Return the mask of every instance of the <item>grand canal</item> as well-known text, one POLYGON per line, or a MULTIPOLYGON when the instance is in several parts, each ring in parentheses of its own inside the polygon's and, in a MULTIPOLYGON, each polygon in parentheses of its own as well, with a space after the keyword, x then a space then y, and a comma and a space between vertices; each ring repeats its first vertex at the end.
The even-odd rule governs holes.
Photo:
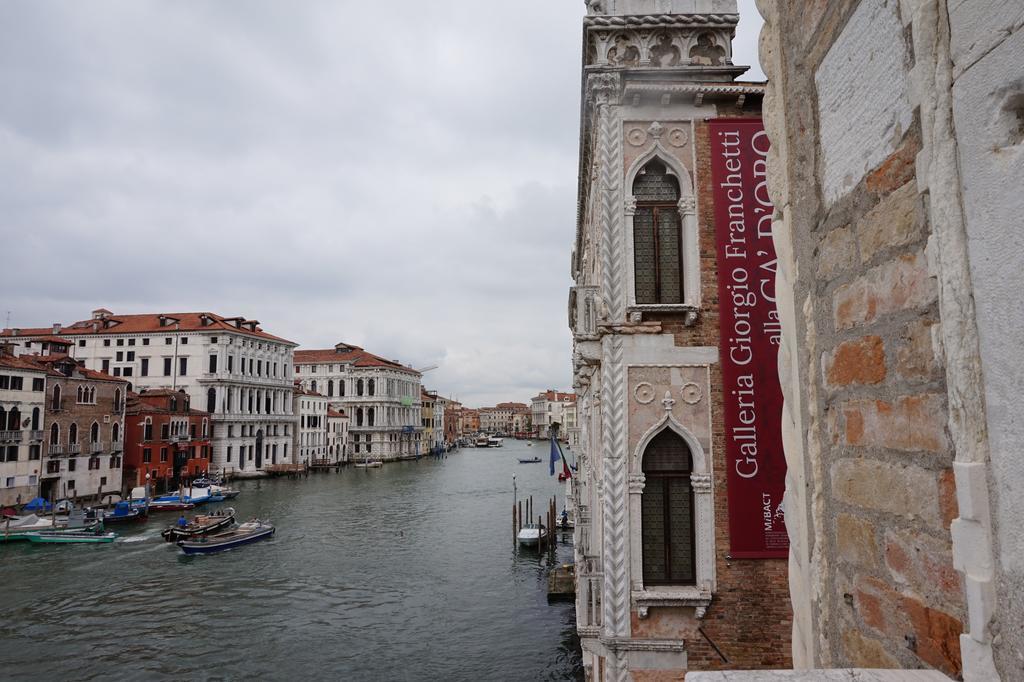
MULTIPOLYGON (((547 447, 506 440, 503 449, 464 449, 445 458, 393 464, 377 470, 350 469, 293 480, 238 481, 242 495, 231 503, 241 517, 268 517, 279 529, 272 540, 212 556, 185 557, 158 534, 176 515, 156 514, 147 525, 128 530, 115 545, 46 546, 23 543, 0 544, 0 667, 4 679, 145 679, 534 680, 581 679, 581 667, 571 604, 546 603, 547 560, 534 551, 516 551, 511 534, 512 478, 516 474, 520 496, 533 494, 538 510, 555 493, 561 506, 564 488, 548 475, 547 447), (538 454, 545 463, 520 465, 516 459, 538 454)), ((557 561, 571 561, 571 546, 560 544, 557 561)))

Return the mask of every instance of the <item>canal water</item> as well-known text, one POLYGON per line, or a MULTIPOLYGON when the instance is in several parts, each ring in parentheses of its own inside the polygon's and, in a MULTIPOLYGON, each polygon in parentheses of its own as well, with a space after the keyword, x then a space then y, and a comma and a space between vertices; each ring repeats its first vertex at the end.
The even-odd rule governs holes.
POLYGON ((552 563, 572 561, 568 537, 559 544, 555 561, 513 546, 511 520, 514 474, 521 497, 532 494, 539 514, 547 499, 557 494, 560 511, 564 489, 548 472, 546 444, 507 440, 503 448, 466 449, 443 458, 391 464, 375 470, 350 469, 298 479, 237 481, 242 494, 229 503, 241 517, 267 517, 278 527, 274 539, 211 556, 185 557, 158 532, 177 517, 172 513, 154 514, 148 524, 127 530, 114 545, 0 545, 0 676, 4 679, 145 679, 534 680, 583 679, 571 603, 547 604, 546 575, 552 563), (541 456, 542 464, 518 464, 518 457, 541 456))

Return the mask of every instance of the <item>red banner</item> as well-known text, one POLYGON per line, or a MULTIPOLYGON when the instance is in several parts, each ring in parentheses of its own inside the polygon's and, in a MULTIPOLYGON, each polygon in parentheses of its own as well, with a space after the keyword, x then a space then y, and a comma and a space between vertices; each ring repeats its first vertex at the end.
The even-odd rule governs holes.
POLYGON ((775 299, 776 258, 771 233, 772 206, 767 190, 765 172, 769 142, 760 120, 740 119, 716 119, 709 122, 718 272, 720 327, 720 360, 722 365, 730 541, 730 555, 735 558, 775 558, 788 556, 788 541, 782 508, 786 468, 781 437, 782 396, 778 378, 777 357, 781 334, 775 299))

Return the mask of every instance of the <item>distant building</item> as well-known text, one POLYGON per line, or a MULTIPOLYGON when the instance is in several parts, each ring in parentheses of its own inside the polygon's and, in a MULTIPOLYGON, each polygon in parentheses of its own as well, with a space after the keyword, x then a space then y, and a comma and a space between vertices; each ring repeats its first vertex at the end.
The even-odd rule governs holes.
POLYGON ((562 414, 562 428, 560 432, 560 436, 569 446, 578 446, 580 442, 580 429, 578 421, 577 407, 577 403, 574 401, 570 403, 564 404, 562 414))
POLYGON ((15 357, 10 346, 0 344, 0 506, 25 503, 37 495, 41 464, 41 455, 45 423, 45 393, 48 368, 27 357, 15 357))
POLYGON ((173 490, 210 471, 212 419, 209 413, 191 408, 191 398, 185 390, 151 389, 136 393, 129 393, 125 415, 124 488, 127 493, 134 487, 146 485, 148 473, 152 492, 156 493, 173 490))
POLYGON ((443 406, 443 423, 444 441, 447 446, 455 444, 463 436, 460 429, 462 404, 457 401, 439 396, 438 400, 443 406))
POLYGON ((421 374, 414 369, 370 353, 357 346, 339 343, 332 349, 295 351, 296 374, 304 388, 324 394, 332 403, 341 405, 350 418, 351 453, 358 459, 368 456, 385 460, 409 459, 423 453, 421 413, 421 374))
POLYGON ((480 413, 478 409, 463 407, 459 414, 460 434, 467 437, 475 435, 481 432, 480 413))
POLYGON ((564 406, 575 402, 576 398, 575 394, 559 392, 550 389, 539 394, 532 399, 531 404, 532 430, 535 437, 545 439, 550 438, 550 426, 554 423, 562 424, 564 406))
POLYGON ((348 456, 349 426, 349 416, 342 410, 329 406, 326 413, 327 431, 327 460, 336 463, 344 463, 350 461, 348 456))
POLYGON ((47 448, 43 455, 39 495, 48 499, 100 498, 106 493, 122 493, 125 405, 128 383, 105 373, 88 369, 66 355, 33 357, 36 361, 50 369, 46 384, 45 419, 47 448))
POLYGON ((70 354, 88 368, 125 379, 132 390, 151 389, 186 390, 192 403, 213 415, 212 469, 243 475, 258 473, 265 465, 288 460, 295 420, 292 411, 292 352, 296 344, 261 330, 258 321, 239 317, 225 317, 207 312, 118 315, 102 308, 93 311, 90 319, 39 329, 5 329, 0 335, 17 343, 32 343, 31 351, 39 340, 54 337, 71 341, 70 354))
POLYGON ((295 454, 293 463, 308 466, 319 460, 329 460, 328 443, 328 419, 329 399, 316 391, 303 388, 301 382, 297 381, 293 393, 293 412, 298 418, 293 449, 295 454))

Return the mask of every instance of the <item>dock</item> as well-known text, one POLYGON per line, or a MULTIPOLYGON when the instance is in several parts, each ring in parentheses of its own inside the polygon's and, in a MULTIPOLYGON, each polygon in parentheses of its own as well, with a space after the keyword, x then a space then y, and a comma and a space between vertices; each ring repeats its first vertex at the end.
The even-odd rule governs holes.
POLYGON ((575 577, 574 564, 563 564, 554 568, 548 575, 548 592, 547 597, 549 602, 556 601, 573 601, 575 598, 575 577))
POLYGON ((270 476, 284 476, 295 477, 307 473, 306 465, 298 463, 292 463, 288 464, 275 464, 264 468, 264 471, 270 476))

